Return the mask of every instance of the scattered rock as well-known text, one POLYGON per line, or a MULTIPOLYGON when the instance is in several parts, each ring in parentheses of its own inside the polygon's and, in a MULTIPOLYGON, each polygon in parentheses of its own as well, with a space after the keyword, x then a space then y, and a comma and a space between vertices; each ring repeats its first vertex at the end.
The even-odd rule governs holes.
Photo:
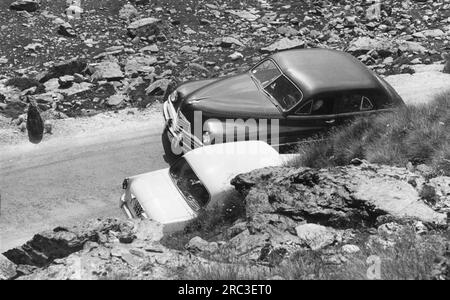
POLYGON ((270 52, 281 51, 290 49, 303 48, 305 47, 305 43, 304 41, 297 38, 294 39, 284 38, 266 47, 262 48, 261 47, 261 52, 266 53, 270 52))
POLYGON ((146 90, 146 94, 151 95, 164 95, 164 94, 169 86, 172 82, 172 80, 168 79, 161 79, 159 80, 158 80, 149 85, 149 86, 146 90))
POLYGON ((10 9, 18 11, 22 11, 33 12, 39 9, 39 1, 35 0, 18 0, 20 1, 15 1, 10 5, 10 9))
POLYGON ((77 37, 77 35, 75 31, 71 25, 71 24, 67 22, 63 22, 65 23, 60 24, 58 29, 58 33, 64 36, 72 38, 75 37, 77 37))
POLYGON ((133 5, 129 4, 126 4, 120 9, 119 14, 119 18, 126 20, 129 20, 133 18, 138 16, 138 11, 133 5))
POLYGON ((305 224, 295 227, 296 233, 300 240, 312 250, 318 250, 333 244, 341 240, 339 233, 332 228, 327 228, 327 227, 315 224, 305 224))
POLYGON ((121 105, 124 101, 125 100, 125 96, 121 94, 116 94, 111 96, 110 96, 107 101, 107 104, 110 106, 117 106, 121 105))
POLYGON ((186 246, 185 248, 189 251, 195 253, 201 252, 208 253, 212 253, 216 252, 219 248, 217 243, 215 242, 208 242, 197 236, 197 237, 192 238, 186 246))
POLYGON ((91 77, 94 80, 107 80, 112 81, 116 80, 120 80, 125 77, 124 76, 123 71, 122 73, 121 68, 118 63, 110 61, 104 61, 100 63, 92 66, 93 70, 93 73, 91 77))
POLYGON ((135 21, 128 26, 127 31, 128 29, 128 34, 132 37, 141 36, 145 36, 145 37, 159 34, 159 25, 161 21, 159 20, 160 19, 148 17, 150 18, 145 18, 135 21))

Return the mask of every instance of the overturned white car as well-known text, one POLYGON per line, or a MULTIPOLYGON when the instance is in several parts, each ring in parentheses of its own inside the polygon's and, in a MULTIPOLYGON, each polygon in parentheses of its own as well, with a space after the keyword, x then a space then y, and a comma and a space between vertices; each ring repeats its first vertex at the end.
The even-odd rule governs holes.
POLYGON ((265 142, 256 141, 239 142, 213 145, 195 149, 187 153, 169 168, 130 177, 126 178, 123 183, 124 192, 121 198, 120 205, 128 218, 149 218, 164 224, 164 232, 171 232, 183 229, 186 223, 196 218, 200 211, 214 206, 229 197, 234 190, 230 183, 231 179, 237 175, 259 168, 281 165, 292 157, 292 155, 281 155, 265 142))

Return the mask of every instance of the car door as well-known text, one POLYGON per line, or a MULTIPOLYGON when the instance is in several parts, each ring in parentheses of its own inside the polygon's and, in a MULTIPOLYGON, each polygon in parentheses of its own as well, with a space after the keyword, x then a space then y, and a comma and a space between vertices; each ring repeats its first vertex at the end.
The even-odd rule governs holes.
POLYGON ((303 139, 311 137, 319 133, 327 130, 336 124, 336 100, 334 96, 330 95, 328 96, 319 96, 304 102, 300 107, 280 122, 280 143, 283 144, 295 143, 303 139))

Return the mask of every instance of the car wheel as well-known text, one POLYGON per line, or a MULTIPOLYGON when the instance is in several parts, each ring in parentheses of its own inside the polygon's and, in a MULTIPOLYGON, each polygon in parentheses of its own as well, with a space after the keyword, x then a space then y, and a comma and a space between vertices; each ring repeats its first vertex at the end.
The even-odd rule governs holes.
POLYGON ((169 129, 165 128, 162 134, 161 138, 164 151, 164 155, 163 157, 166 162, 170 164, 171 164, 181 157, 182 155, 183 154, 178 155, 174 154, 171 147, 171 143, 168 136, 168 130, 169 129))

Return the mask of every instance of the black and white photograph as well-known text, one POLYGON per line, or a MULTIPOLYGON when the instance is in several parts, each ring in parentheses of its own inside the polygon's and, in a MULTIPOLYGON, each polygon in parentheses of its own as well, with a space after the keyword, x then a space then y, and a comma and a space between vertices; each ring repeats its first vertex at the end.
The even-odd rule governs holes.
POLYGON ((151 281, 150 289, 174 296, 205 298, 220 296, 276 296, 295 288, 293 281, 342 280, 449 280, 450 271, 450 0, 4 0, 0 0, 0 280, 151 281))

